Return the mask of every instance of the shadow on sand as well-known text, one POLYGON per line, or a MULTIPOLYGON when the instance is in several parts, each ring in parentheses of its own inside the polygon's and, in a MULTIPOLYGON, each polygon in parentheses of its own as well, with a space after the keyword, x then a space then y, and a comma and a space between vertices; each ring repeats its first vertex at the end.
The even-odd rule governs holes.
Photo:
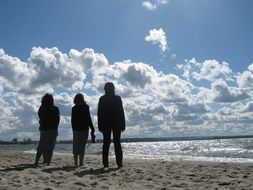
POLYGON ((79 177, 82 177, 86 175, 98 175, 106 173, 110 173, 110 172, 118 170, 117 168, 106 168, 108 169, 100 168, 96 169, 90 168, 91 169, 81 168, 77 168, 74 166, 62 166, 64 167, 60 167, 50 168, 42 169, 42 171, 47 173, 51 173, 59 171, 69 172, 74 171, 74 173, 73 174, 79 177), (76 169, 80 169, 82 171, 75 171, 76 169))
POLYGON ((69 172, 73 171, 74 172, 73 174, 79 177, 82 177, 86 175, 98 175, 112 172, 118 170, 118 168, 106 168, 108 169, 100 168, 96 169, 90 168, 77 168, 74 166, 67 166, 57 167, 43 168, 34 166, 34 164, 20 164, 16 165, 13 165, 9 166, 4 169, 0 169, 0 172, 5 172, 18 171, 22 171, 31 168, 41 168, 41 171, 52 174, 51 173, 59 171, 69 172), (80 170, 81 171, 76 171, 76 169, 80 170))
POLYGON ((106 169, 102 168, 98 168, 100 169, 95 169, 95 170, 93 169, 85 170, 78 172, 76 172, 73 174, 79 177, 82 177, 86 175, 98 175, 112 172, 118 170, 118 168, 108 168, 106 169))
POLYGON ((33 165, 35 164, 17 164, 19 165, 14 165, 8 166, 8 167, 4 169, 0 169, 0 172, 4 172, 17 171, 22 171, 26 169, 33 168, 37 168, 33 165))
POLYGON ((77 168, 74 166, 64 166, 60 167, 55 167, 42 169, 42 171, 48 173, 52 173, 57 171, 61 171, 68 172, 75 170, 77 168))

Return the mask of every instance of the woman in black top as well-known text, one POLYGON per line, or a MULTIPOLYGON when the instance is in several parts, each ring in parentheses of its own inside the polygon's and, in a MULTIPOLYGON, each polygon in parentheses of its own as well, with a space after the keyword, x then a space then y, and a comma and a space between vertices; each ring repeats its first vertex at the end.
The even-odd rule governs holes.
POLYGON ((95 130, 93 126, 90 114, 89 107, 84 100, 83 94, 79 93, 75 96, 74 100, 74 104, 75 104, 72 108, 71 122, 72 126, 73 134, 73 151, 75 166, 78 166, 78 155, 79 157, 79 165, 81 166, 83 165, 83 161, 85 150, 85 148, 87 141, 89 133, 89 127, 91 130, 91 134, 93 143, 95 140, 95 136, 94 134, 95 130))
POLYGON ((41 105, 38 112, 40 127, 39 126, 40 134, 40 140, 37 149, 36 159, 35 162, 35 166, 38 166, 38 162, 42 154, 43 154, 44 162, 45 164, 50 165, 51 159, 53 154, 53 150, 55 146, 56 140, 58 133, 58 127, 60 119, 59 113, 59 109, 54 104, 54 100, 52 95, 47 93, 43 96, 41 101, 41 105))

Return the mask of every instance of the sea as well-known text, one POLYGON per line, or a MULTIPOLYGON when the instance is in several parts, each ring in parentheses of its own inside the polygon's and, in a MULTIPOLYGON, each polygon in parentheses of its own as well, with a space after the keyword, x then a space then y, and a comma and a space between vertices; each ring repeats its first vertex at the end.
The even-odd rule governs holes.
MULTIPOLYGON (((249 163, 253 163, 253 138, 233 138, 231 139, 217 139, 195 140, 177 140, 173 141, 169 140, 168 141, 164 140, 159 141, 159 138, 155 141, 151 141, 145 140, 145 142, 123 142, 122 145, 123 150, 124 158, 135 159, 156 159, 168 161, 197 161, 220 162, 232 162, 249 163)), ((0 145, 0 151, 9 152, 21 152, 34 154, 36 151, 37 143, 33 144, 22 144, 0 145)), ((53 154, 66 155, 72 155, 72 143, 57 143, 53 154)), ((88 155, 96 155, 100 156, 102 152, 102 142, 98 143, 89 143, 87 144, 85 153, 88 155)), ((114 158, 114 148, 112 142, 110 149, 110 156, 114 158)))

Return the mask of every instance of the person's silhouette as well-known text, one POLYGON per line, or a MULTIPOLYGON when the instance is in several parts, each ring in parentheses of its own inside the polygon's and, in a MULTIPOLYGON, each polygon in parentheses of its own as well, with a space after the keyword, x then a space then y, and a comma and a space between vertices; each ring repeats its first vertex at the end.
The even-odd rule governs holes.
POLYGON ((111 133, 113 133, 113 140, 115 149, 116 161, 117 164, 119 168, 123 166, 122 162, 123 158, 123 155, 120 141, 121 139, 121 134, 125 129, 125 119, 124 112, 121 99, 120 96, 115 95, 115 91, 114 84, 110 82, 109 82, 104 85, 105 95, 101 96, 99 100, 97 116, 98 116, 98 127, 100 132, 103 133, 103 145, 102 156, 104 168, 109 166, 108 156, 111 139, 111 133))
POLYGON ((88 139, 89 132, 89 128, 91 129, 91 133, 92 141, 95 142, 95 136, 94 134, 95 130, 91 119, 89 107, 86 103, 82 94, 78 93, 75 97, 74 100, 74 104, 75 104, 72 108, 71 121, 73 133, 73 151, 75 166, 78 166, 78 156, 79 158, 79 165, 82 166, 84 157, 86 144, 88 139))
POLYGON ((59 113, 59 109, 54 104, 54 100, 52 95, 47 93, 43 96, 41 101, 41 105, 38 112, 39 120, 40 128, 39 126, 40 134, 40 138, 37 150, 35 161, 35 166, 38 166, 38 162, 42 154, 43 154, 44 162, 45 164, 50 165, 51 159, 53 154, 53 150, 55 146, 56 140, 58 133, 58 127, 60 119, 59 113))

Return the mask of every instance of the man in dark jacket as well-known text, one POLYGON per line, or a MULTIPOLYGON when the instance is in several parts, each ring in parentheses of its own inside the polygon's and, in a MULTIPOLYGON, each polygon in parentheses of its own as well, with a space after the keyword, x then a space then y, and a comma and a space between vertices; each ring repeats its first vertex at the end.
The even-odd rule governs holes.
POLYGON ((113 133, 113 140, 115 149, 116 161, 119 168, 123 166, 122 162, 123 156, 120 140, 121 138, 121 134, 125 129, 125 119, 124 112, 121 99, 120 96, 115 95, 114 84, 110 82, 109 82, 105 84, 104 89, 105 91, 105 95, 101 96, 99 100, 97 117, 98 115, 98 127, 100 132, 103 133, 103 146, 102 155, 104 168, 109 166, 108 158, 109 150, 111 139, 111 133, 113 133))

